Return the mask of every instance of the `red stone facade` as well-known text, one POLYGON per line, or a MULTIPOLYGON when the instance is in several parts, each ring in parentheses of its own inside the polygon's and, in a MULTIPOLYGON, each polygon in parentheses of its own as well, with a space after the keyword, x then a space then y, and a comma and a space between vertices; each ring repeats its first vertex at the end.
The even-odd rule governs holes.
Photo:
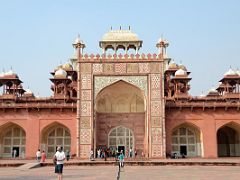
MULTIPOLYGON (((34 157, 38 149, 45 150, 48 156, 52 156, 57 145, 63 146, 64 150, 69 150, 73 156, 81 158, 88 158, 91 148, 95 151, 101 147, 108 148, 113 143, 116 148, 124 146, 126 152, 130 147, 137 151, 139 155, 151 158, 165 158, 174 154, 183 154, 190 157, 196 157, 213 158, 225 156, 240 156, 240 87, 240 73, 230 69, 224 76, 218 88, 212 90, 205 96, 192 97, 188 92, 190 88, 189 83, 191 79, 185 66, 174 63, 171 59, 166 57, 166 48, 168 44, 165 40, 160 40, 157 45, 160 54, 124 55, 119 54, 109 55, 91 55, 83 54, 82 49, 86 46, 78 39, 73 45, 76 49, 77 57, 73 58, 72 62, 59 66, 52 72, 53 78, 51 78, 53 95, 47 98, 36 97, 30 90, 25 91, 22 86, 22 82, 16 73, 10 71, 4 74, 0 74, 0 85, 3 89, 3 93, 0 97, 0 157, 12 157, 15 151, 19 157, 34 157)), ((114 50, 124 47, 127 52, 128 46, 138 49, 141 47, 130 45, 134 40, 122 46, 113 46, 114 50)), ((106 51, 110 42, 101 41, 106 51)), ((141 46, 142 41, 137 41, 138 45, 141 46)))

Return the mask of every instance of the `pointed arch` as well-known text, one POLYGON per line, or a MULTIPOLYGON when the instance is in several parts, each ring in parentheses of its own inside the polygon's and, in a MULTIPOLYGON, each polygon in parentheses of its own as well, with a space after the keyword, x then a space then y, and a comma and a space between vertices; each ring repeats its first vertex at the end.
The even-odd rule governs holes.
POLYGON ((126 151, 133 150, 134 146, 134 135, 132 130, 131 129, 121 125, 113 128, 108 132, 108 146, 110 149, 117 150, 120 152, 122 150, 125 155, 125 153, 126 151))
POLYGON ((23 127, 22 128, 19 124, 12 122, 8 122, 0 126, 0 157, 25 157, 26 135, 26 132, 23 127))
POLYGON ((171 134, 172 149, 172 153, 176 153, 181 154, 190 157, 197 157, 202 156, 203 153, 202 152, 201 132, 199 127, 191 123, 187 122, 183 123, 182 123, 172 129, 171 134))
POLYGON ((216 134, 217 138, 218 156, 219 157, 233 157, 240 156, 240 124, 237 123, 233 121, 226 123, 218 128, 216 134))
POLYGON ((63 124, 55 121, 56 122, 51 123, 43 128, 41 132, 41 149, 45 151, 48 157, 52 157, 55 152, 58 145, 59 146, 63 147, 63 150, 66 151, 66 150, 70 151, 71 145, 71 132, 69 128, 63 124))
POLYGON ((227 126, 236 130, 236 131, 240 131, 240 124, 236 122, 232 121, 225 123, 221 125, 221 126, 217 128, 217 131, 222 128, 226 126, 227 126))
POLYGON ((122 80, 113 83, 105 87, 97 94, 96 99, 95 108, 97 112, 144 112, 146 108, 145 106, 146 104, 145 96, 143 91, 138 87, 132 84, 122 80))

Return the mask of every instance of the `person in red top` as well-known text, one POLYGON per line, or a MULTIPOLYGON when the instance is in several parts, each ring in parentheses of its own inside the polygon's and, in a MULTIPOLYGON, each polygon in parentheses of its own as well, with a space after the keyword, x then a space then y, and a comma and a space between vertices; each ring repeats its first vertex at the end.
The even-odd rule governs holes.
POLYGON ((41 162, 45 162, 46 158, 46 155, 44 150, 43 149, 41 156, 41 162))

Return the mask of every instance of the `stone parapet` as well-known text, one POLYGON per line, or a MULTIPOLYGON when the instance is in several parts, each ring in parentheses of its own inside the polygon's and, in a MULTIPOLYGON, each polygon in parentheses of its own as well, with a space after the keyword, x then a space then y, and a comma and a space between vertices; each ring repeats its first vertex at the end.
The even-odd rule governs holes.
POLYGON ((80 57, 80 61, 115 61, 119 62, 119 60, 129 61, 133 62, 134 61, 160 61, 162 59, 161 56, 162 55, 152 54, 146 54, 142 53, 144 54, 135 54, 137 55, 131 54, 112 54, 101 54, 103 55, 97 54, 85 54, 80 57))

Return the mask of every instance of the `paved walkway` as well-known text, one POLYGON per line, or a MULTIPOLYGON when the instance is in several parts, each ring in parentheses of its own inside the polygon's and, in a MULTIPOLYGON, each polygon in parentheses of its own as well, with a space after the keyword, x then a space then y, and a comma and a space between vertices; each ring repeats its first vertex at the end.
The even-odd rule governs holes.
MULTIPOLYGON (((240 159, 239 157, 236 157, 232 158, 218 158, 212 159, 198 158, 194 158, 176 159, 146 159, 136 158, 138 159, 133 158, 125 159, 125 161, 134 162, 134 161, 139 162, 137 161, 150 162, 216 162, 223 163, 221 162, 236 163, 240 163, 240 159)), ((36 160, 32 159, 31 160, 23 159, 0 159, 0 164, 5 164, 24 163, 22 164, 36 162, 36 160)), ((65 161, 65 163, 69 163, 84 162, 90 162, 90 160, 83 160, 75 159, 71 159, 69 162, 65 161)), ((95 162, 104 162, 104 159, 95 159, 95 162)), ((112 159, 107 159, 107 162, 115 162, 114 158, 110 158, 112 159)), ((48 159, 47 158, 46 163, 52 163, 52 159, 48 159)))
MULTIPOLYGON (((208 167, 204 166, 126 166, 121 170, 120 180, 178 180, 187 180, 185 179, 194 180, 239 180, 240 174, 240 167, 236 166, 212 166, 208 167)), ((116 180, 117 173, 118 167, 116 166, 68 166, 64 168, 64 180, 116 180)), ((12 168, 0 168, 0 179, 3 180, 57 180, 56 176, 53 172, 54 167, 44 167, 23 171, 10 167, 12 168)))
MULTIPOLYGON (((133 158, 135 159, 126 159, 125 161, 127 166, 181 166, 239 166, 240 168, 240 158, 230 158, 208 159, 199 158, 173 159, 137 159, 133 158)), ((102 159, 96 159, 95 161, 83 160, 75 159, 71 159, 71 160, 67 162, 65 160, 65 166, 112 166, 116 165, 116 161, 113 159, 107 159, 109 160, 105 161, 102 159)), ((0 168, 5 167, 18 167, 25 164, 30 163, 36 163, 36 160, 32 160, 12 159, 0 159, 0 168)), ((53 165, 52 160, 53 159, 47 159, 47 161, 41 166, 51 166, 53 165)))

